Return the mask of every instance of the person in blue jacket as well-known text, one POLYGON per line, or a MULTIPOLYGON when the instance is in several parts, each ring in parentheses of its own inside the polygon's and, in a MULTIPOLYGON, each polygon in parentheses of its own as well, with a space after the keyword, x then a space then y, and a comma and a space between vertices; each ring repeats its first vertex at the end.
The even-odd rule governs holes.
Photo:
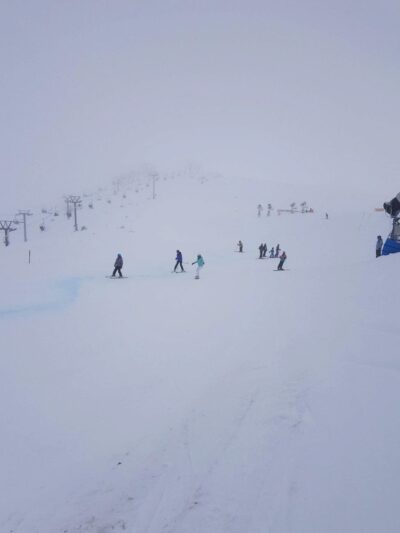
POLYGON ((180 266, 181 270, 181 272, 185 272, 182 262, 183 262, 183 258, 182 254, 180 250, 177 250, 176 253, 176 263, 174 268, 174 272, 176 272, 177 267, 180 266))
POLYGON ((115 276, 118 271, 119 277, 123 277, 121 270, 123 266, 123 259, 121 255, 122 254, 118 254, 116 260, 114 264, 114 270, 112 274, 112 277, 116 277, 115 276))
POLYGON ((205 263, 203 258, 200 253, 199 255, 198 253, 196 261, 193 262, 192 265, 198 264, 197 265, 195 279, 199 279, 200 278, 199 273, 200 275, 200 271, 203 267, 205 263))

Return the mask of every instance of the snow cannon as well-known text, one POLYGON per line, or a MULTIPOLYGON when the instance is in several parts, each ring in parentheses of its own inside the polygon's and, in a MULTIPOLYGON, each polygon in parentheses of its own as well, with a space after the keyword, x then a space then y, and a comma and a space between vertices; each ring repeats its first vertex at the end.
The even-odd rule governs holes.
POLYGON ((387 255, 400 252, 400 193, 389 202, 385 202, 383 206, 387 214, 389 214, 393 220, 392 230, 385 242, 382 251, 382 255, 387 255))
POLYGON ((384 202, 383 207, 386 212, 387 213, 393 218, 397 218, 400 213, 400 193, 390 201, 388 202, 384 202))

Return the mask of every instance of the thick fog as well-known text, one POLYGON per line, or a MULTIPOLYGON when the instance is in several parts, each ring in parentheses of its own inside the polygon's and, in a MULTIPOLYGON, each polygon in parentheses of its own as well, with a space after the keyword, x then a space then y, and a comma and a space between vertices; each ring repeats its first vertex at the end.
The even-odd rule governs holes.
POLYGON ((80 193, 144 163, 156 165, 160 170, 178 168, 190 162, 230 175, 342 188, 352 195, 360 188, 383 200, 400 191, 399 111, 400 3, 393 1, 347 1, 189 0, 175 1, 33 0, 1 1, 0 16, 1 99, 0 212, 29 207, 67 193, 80 193))

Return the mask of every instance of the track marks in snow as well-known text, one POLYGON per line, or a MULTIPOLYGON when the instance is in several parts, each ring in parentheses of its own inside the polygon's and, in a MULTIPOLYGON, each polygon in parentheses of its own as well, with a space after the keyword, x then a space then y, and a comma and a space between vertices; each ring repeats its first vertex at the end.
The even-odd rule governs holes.
POLYGON ((256 532, 259 524, 269 524, 270 528, 262 531, 279 531, 277 524, 285 524, 285 531, 289 531, 291 501, 297 496, 298 488, 293 472, 293 460, 292 448, 304 425, 313 422, 306 399, 307 391, 299 389, 301 382, 273 387, 267 383, 260 387, 260 376, 250 372, 246 379, 241 378, 242 387, 229 382, 235 394, 225 389, 223 405, 214 406, 214 400, 221 397, 221 390, 227 383, 219 382, 214 391, 207 392, 208 403, 202 398, 198 403, 203 407, 191 409, 181 426, 174 430, 164 452, 163 461, 167 466, 156 478, 156 486, 149 485, 149 495, 153 501, 152 511, 145 529, 146 533, 188 533, 195 530, 237 533, 247 530, 256 532), (155 492, 159 495, 155 501, 155 492))

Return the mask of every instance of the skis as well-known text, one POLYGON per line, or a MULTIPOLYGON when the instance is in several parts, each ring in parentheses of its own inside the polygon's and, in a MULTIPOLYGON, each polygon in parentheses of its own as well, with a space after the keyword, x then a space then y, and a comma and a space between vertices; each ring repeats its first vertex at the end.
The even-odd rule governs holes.
POLYGON ((114 276, 108 275, 110 276, 105 276, 105 278, 110 279, 126 279, 129 277, 125 276, 114 276))

